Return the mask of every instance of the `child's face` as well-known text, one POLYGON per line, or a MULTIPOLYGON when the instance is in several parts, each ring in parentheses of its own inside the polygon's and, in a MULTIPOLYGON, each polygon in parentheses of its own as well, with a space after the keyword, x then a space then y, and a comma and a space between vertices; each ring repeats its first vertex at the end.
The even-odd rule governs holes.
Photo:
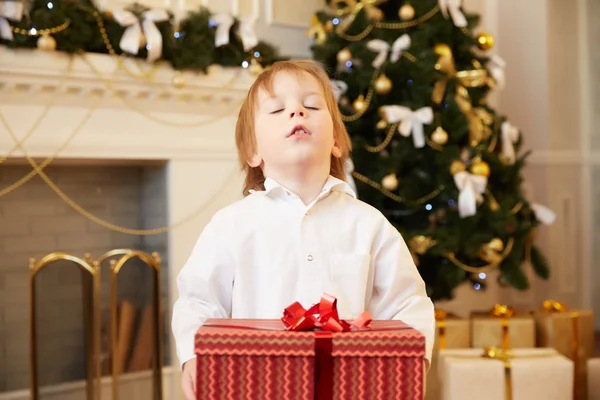
POLYGON ((255 167, 262 166, 265 175, 269 175, 271 171, 282 171, 300 165, 321 166, 329 171, 331 156, 341 157, 341 152, 334 139, 333 122, 329 112, 323 91, 319 83, 313 76, 304 72, 300 75, 284 72, 280 72, 273 79, 273 97, 265 89, 258 92, 255 122, 256 152, 249 161, 250 166, 255 167))

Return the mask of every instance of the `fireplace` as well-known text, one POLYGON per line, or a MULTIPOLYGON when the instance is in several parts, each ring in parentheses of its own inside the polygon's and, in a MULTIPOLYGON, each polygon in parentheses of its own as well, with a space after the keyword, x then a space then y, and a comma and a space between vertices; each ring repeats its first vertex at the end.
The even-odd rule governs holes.
MULTIPOLYGON (((130 63, 126 72, 108 55, 90 54, 71 58, 64 54, 0 48, 0 109, 11 129, 0 129, 0 158, 15 145, 11 132, 21 141, 27 154, 40 163, 50 156, 56 159, 44 170, 60 190, 84 210, 76 210, 39 177, 0 198, 0 324, 0 356, 9 357, 2 361, 11 368, 0 373, 0 399, 27 399, 29 373, 28 284, 28 258, 62 250, 82 258, 89 251, 94 258, 113 248, 132 248, 161 254, 165 341, 164 398, 178 398, 179 370, 170 332, 170 311, 177 294, 175 278, 188 256, 202 228, 216 210, 240 197, 242 180, 237 163, 233 137, 233 129, 238 107, 254 77, 242 68, 211 68, 207 75, 184 73, 185 86, 173 85, 174 70, 161 65, 150 80, 137 76, 140 66, 130 63), (96 223, 90 215, 120 227, 147 230, 169 225, 165 233, 144 235, 124 234, 96 223)), ((74 300, 82 298, 75 285, 79 272, 74 268, 50 268, 40 274, 39 314, 38 323, 44 325, 38 331, 40 382, 48 398, 81 398, 83 391, 81 306, 74 300), (58 354, 71 356, 57 360, 58 354)), ((141 266, 133 265, 119 283, 123 296, 139 309, 147 302, 150 280, 141 266)), ((29 172, 31 168, 22 150, 16 149, 0 167, 0 191, 29 172)), ((147 389, 131 389, 132 399, 149 395, 150 375, 139 372, 122 378, 123 387, 139 384, 147 389)), ((106 280, 103 276, 103 303, 108 304, 106 280)), ((111 388, 103 378, 103 392, 111 388)))

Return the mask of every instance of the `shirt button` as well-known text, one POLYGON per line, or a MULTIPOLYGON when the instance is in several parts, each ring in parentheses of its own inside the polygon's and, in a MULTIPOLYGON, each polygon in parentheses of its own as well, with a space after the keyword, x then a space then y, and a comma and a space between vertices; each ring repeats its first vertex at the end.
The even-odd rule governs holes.
POLYGON ((308 261, 312 261, 313 260, 313 256, 312 255, 308 255, 307 259, 308 261))

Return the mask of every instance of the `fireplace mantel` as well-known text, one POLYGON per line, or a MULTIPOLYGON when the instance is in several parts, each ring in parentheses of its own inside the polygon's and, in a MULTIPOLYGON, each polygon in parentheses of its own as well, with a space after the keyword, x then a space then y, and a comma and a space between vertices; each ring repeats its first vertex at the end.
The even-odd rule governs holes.
MULTIPOLYGON (((248 69, 211 66, 206 73, 178 72, 165 63, 150 66, 143 60, 126 59, 122 64, 116 57, 105 54, 70 55, 58 52, 45 52, 38 50, 15 50, 0 46, 0 107, 17 137, 22 139, 47 106, 52 103, 51 109, 24 145, 32 156, 41 157, 53 155, 92 109, 91 116, 68 146, 59 154, 59 158, 140 159, 166 159, 229 158, 234 156, 233 126, 240 104, 254 78, 248 69), (184 85, 176 85, 183 79, 184 85)), ((3 128, 0 132, 0 149, 11 149, 15 144, 3 128)), ((22 156, 21 152, 15 151, 14 156, 22 156)))

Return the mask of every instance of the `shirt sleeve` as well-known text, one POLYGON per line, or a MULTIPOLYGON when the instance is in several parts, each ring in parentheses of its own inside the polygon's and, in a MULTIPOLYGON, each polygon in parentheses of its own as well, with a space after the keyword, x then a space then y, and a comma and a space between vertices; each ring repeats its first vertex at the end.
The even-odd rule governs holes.
POLYGON ((228 222, 221 216, 216 214, 202 231, 195 245, 189 258, 178 275, 177 280, 179 296, 174 305, 172 320, 172 326, 178 358, 181 366, 187 361, 195 357, 194 348, 194 338, 197 330, 208 318, 228 318, 231 314, 231 302, 235 265, 231 254, 228 248, 228 222))
POLYGON ((430 366, 435 336, 435 320, 433 303, 427 295, 424 282, 417 269, 407 246, 400 234, 386 219, 379 236, 375 242, 373 250, 374 280, 373 294, 369 302, 368 309, 374 319, 393 319, 400 320, 422 333, 426 339, 426 358, 430 366))

